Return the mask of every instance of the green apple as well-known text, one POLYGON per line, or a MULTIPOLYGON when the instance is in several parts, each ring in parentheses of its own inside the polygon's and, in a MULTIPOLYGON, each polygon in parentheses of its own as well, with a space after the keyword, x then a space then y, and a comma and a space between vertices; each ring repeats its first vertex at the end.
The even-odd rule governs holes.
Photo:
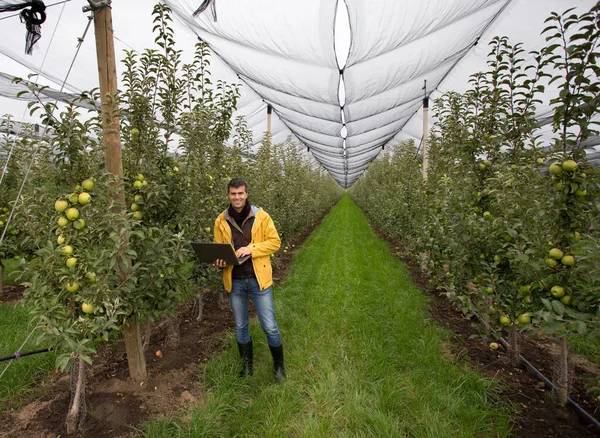
POLYGON ((87 303, 84 302, 81 307, 82 311, 87 314, 93 314, 95 310, 93 306, 91 304, 87 303))
POLYGON ((72 204, 76 204, 78 203, 78 199, 79 195, 76 193, 71 193, 73 194, 69 195, 69 202, 72 204))
POLYGON ((138 180, 136 180, 133 185, 134 185, 134 188, 138 190, 142 188, 143 186, 143 182, 138 180))
POLYGON ((511 318, 506 315, 501 315, 499 319, 500 323, 505 326, 507 326, 511 324, 511 318))
POLYGON ((560 298, 561 302, 565 305, 570 305, 572 301, 572 296, 568 295, 564 295, 564 296, 560 298))
POLYGON ((524 294, 530 293, 531 285, 522 285, 520 286, 519 287, 519 291, 524 294))
POLYGON ((79 283, 76 281, 72 282, 69 282, 65 287, 67 291, 72 293, 76 292, 79 288, 79 283))
POLYGON ((138 204, 134 203, 130 206, 131 211, 135 212, 139 210, 140 208, 138 204))
POLYGON ((575 171, 578 167, 578 163, 573 160, 567 160, 562 163, 562 169, 566 171, 571 172, 575 171))
POLYGON ((90 194, 86 192, 83 192, 79 194, 78 199, 79 204, 84 205, 86 205, 90 203, 91 201, 91 196, 90 194))
POLYGON ((137 211, 133 213, 132 218, 135 220, 141 220, 143 216, 142 212, 141 211, 137 211))
POLYGON ((65 245, 62 249, 62 253, 66 255, 71 255, 73 253, 73 249, 71 245, 65 245))
POLYGON ((531 318, 529 315, 525 314, 522 314, 518 316, 518 319, 519 323, 524 324, 530 324, 531 322, 531 318))
POLYGON ((93 272, 87 272, 85 275, 85 279, 89 282, 87 283, 94 284, 96 281, 96 274, 93 272))
POLYGON ((550 165, 549 170, 550 174, 553 175, 557 176, 562 174, 563 170, 562 166, 558 163, 552 163, 554 164, 550 165))
POLYGON ((77 262, 77 260, 75 257, 71 257, 66 260, 65 265, 69 268, 71 268, 75 266, 77 262))
POLYGON ((68 202, 65 200, 57 200, 55 203, 55 210, 61 213, 65 211, 68 207, 68 202))
POLYGON ((79 210, 76 208, 72 207, 66 210, 66 217, 71 221, 75 221, 78 217, 79 219, 79 210))
POLYGON ((145 178, 143 174, 137 174, 135 178, 136 181, 144 181, 145 178))
POLYGON ((491 212, 487 211, 486 210, 483 214, 483 217, 488 220, 492 218, 492 216, 491 212))
POLYGON ((69 221, 68 220, 65 216, 60 216, 57 222, 60 227, 64 227, 68 225, 69 221))
POLYGON ((575 263, 575 258, 571 255, 566 255, 561 258, 561 263, 566 266, 573 266, 575 263))
POLYGON ((499 346, 499 344, 495 342, 491 342, 489 345, 490 349, 494 350, 498 350, 499 346))
POLYGON ((564 296, 565 295, 565 291, 564 288, 558 285, 556 285, 551 288, 551 294, 556 298, 560 298, 564 296))
POLYGON ((60 235, 57 238, 57 242, 60 246, 61 245, 65 242, 65 240, 64 236, 60 235))
POLYGON ((73 222, 73 228, 77 230, 82 230, 85 226, 85 220, 80 218, 73 222))
POLYGON ((557 248, 552 248, 549 252, 549 257, 555 260, 559 260, 564 256, 564 252, 561 250, 557 248))
POLYGON ((87 191, 92 191, 95 186, 95 182, 91 179, 88 178, 83 181, 82 184, 81 183, 83 189, 87 191))

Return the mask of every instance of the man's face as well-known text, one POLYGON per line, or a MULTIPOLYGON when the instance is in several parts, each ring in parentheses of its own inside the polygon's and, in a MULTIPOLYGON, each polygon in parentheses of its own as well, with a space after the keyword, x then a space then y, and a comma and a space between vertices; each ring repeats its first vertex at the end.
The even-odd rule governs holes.
POLYGON ((245 204, 248 194, 245 186, 235 188, 230 186, 228 196, 231 204, 236 211, 241 211, 245 204))

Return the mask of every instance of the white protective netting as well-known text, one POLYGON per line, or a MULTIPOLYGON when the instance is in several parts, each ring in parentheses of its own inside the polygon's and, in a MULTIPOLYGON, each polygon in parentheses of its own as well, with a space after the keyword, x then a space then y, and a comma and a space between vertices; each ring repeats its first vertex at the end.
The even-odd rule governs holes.
MULTIPOLYGON (((266 129, 266 108, 269 103, 274 111, 272 133, 274 142, 281 143, 290 135, 303 147, 308 147, 314 165, 321 164, 344 187, 352 185, 372 160, 379 155, 384 147, 408 138, 421 139, 423 130, 422 107, 425 80, 427 94, 433 99, 448 91, 466 91, 470 74, 485 69, 490 40, 497 35, 508 36, 512 43, 522 42, 527 51, 538 50, 546 44, 540 34, 551 11, 562 12, 572 6, 579 14, 595 6, 596 0, 438 0, 307 0, 300 2, 268 0, 166 0, 178 18, 176 33, 178 47, 191 54, 198 37, 207 42, 216 54, 210 66, 214 77, 243 84, 242 93, 235 116, 244 114, 258 146, 266 129), (194 11, 207 2, 211 4, 205 11, 194 16, 194 11), (340 30, 347 21, 350 28, 349 36, 340 30), (337 53, 349 46, 349 53, 337 53)), ((19 87, 7 82, 12 75, 26 76, 28 72, 40 72, 40 82, 51 87, 46 94, 50 99, 57 96, 87 22, 80 8, 88 3, 83 0, 71 0, 64 3, 47 3, 47 20, 42 27, 42 36, 31 56, 24 55, 24 26, 17 17, 0 18, 0 96, 9 96, 19 87)), ((153 2, 145 0, 114 0, 112 5, 117 55, 122 57, 122 49, 142 50, 153 45, 151 14, 153 2)), ((89 33, 62 92, 73 94, 98 86, 93 33, 89 33)), ((556 91, 549 87, 538 112, 541 118, 550 113, 548 103, 556 91)), ((0 97, 2 112, 18 108, 13 112, 18 119, 20 107, 0 97)))

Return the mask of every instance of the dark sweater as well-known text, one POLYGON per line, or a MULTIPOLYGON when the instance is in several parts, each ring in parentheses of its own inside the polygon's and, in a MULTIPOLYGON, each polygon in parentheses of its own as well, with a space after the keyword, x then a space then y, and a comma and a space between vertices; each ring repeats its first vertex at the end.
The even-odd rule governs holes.
MULTIPOLYGON (((254 222, 254 212, 250 208, 248 214, 241 222, 241 224, 230 215, 228 209, 225 213, 225 218, 231 229, 234 248, 237 250, 242 247, 250 246, 249 245, 252 239, 252 229, 254 222)), ((250 278, 255 277, 252 261, 249 260, 241 265, 233 267, 232 277, 237 279, 250 278)))

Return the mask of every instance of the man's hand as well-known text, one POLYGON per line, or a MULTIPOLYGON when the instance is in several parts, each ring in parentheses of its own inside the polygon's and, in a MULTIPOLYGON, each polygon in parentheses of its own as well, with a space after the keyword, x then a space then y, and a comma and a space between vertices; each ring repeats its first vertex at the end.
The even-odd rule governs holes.
POLYGON ((221 259, 218 259, 214 261, 212 265, 217 268, 222 269, 226 267, 227 266, 226 261, 221 259))
POLYGON ((251 255, 251 250, 247 247, 241 247, 235 253, 237 258, 241 258, 242 257, 251 255))

